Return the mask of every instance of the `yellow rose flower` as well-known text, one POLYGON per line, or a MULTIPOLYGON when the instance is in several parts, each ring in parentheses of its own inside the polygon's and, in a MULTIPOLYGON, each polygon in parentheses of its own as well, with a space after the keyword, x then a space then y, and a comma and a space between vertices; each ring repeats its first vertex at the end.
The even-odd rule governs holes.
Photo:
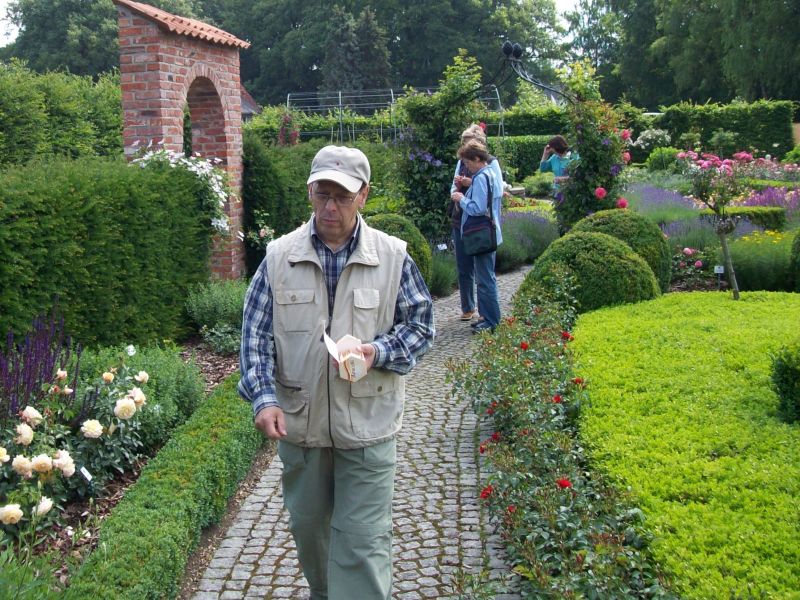
POLYGON ((111 383, 114 379, 114 374, 110 372, 104 372, 102 376, 103 381, 106 383, 111 383))
POLYGON ((145 384, 149 381, 149 375, 147 372, 143 371, 139 371, 137 375, 133 376, 135 380, 140 383, 145 384))
POLYGON ((22 419, 26 421, 34 427, 39 425, 43 421, 43 417, 40 412, 31 406, 27 406, 22 412, 22 419))
POLYGON ((6 525, 12 525, 18 523, 24 515, 20 508, 20 504, 9 504, 0 508, 0 522, 6 525))
POLYGON ((32 428, 28 424, 22 423, 16 426, 16 431, 18 435, 15 439, 15 443, 25 446, 28 446, 32 442, 34 433, 32 428))
POLYGON ((0 463, 6 463, 10 460, 10 456, 9 456, 5 447, 0 447, 0 463))
POLYGON ((44 454, 41 454, 34 457, 31 462, 33 470, 38 473, 48 473, 52 470, 53 466, 52 459, 48 456, 44 454))
POLYGON ((117 400, 114 410, 114 414, 119 418, 125 420, 130 418, 136 413, 136 404, 132 398, 126 396, 117 400))
POLYGON ((139 387, 135 387, 130 390, 127 396, 133 400, 137 408, 141 408, 146 402, 146 396, 139 387))
POLYGON ((17 455, 12 462, 12 469, 19 475, 26 478, 30 477, 33 469, 31 461, 23 455, 17 455))
POLYGON ((99 421, 92 419, 84 422, 81 428, 84 437, 94 439, 101 437, 103 432, 103 428, 99 421))

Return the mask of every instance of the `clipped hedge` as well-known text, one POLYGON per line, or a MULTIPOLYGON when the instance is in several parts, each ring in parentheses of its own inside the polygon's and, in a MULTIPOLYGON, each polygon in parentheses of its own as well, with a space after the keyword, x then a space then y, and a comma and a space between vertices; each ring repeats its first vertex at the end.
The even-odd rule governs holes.
POLYGON ((752 103, 736 102, 725 105, 713 103, 700 105, 684 102, 661 108, 663 114, 657 117, 654 126, 668 130, 673 140, 678 140, 683 133, 700 132, 702 148, 712 148, 711 139, 716 130, 724 130, 736 134, 740 149, 753 149, 760 154, 768 154, 782 156, 794 147, 792 127, 794 107, 792 101, 760 100, 752 103))
POLYGON ((625 243, 605 233, 585 232, 576 232, 567 235, 553 242, 535 262, 530 276, 535 280, 545 280, 555 264, 563 265, 576 280, 577 289, 575 294, 580 312, 586 312, 605 306, 642 301, 657 297, 660 293, 659 285, 649 265, 625 243))
POLYGON ((772 385, 779 399, 778 412, 783 420, 790 424, 800 421, 800 341, 782 348, 773 356, 771 378, 772 385))
MULTIPOLYGON (((726 208, 725 211, 728 215, 747 220, 752 224, 768 230, 779 231, 783 230, 787 222, 785 207, 743 206, 732 206, 726 208)), ((700 211, 701 218, 709 220, 713 220, 714 214, 712 210, 707 208, 700 211)))
POLYGON ((103 75, 94 83, 93 78, 53 72, 38 75, 17 62, 0 63, 0 165, 23 164, 35 157, 53 155, 73 157, 99 155, 113 156, 122 154, 122 120, 121 97, 118 74, 103 75))
POLYGON ((660 228, 649 219, 631 210, 616 209, 597 212, 583 219, 574 225, 572 231, 598 232, 610 235, 626 243, 640 256, 646 261, 655 275, 662 292, 666 292, 669 287, 671 275, 671 251, 670 246, 660 228))
MULTIPOLYGON (((570 129, 570 122, 565 110, 557 106, 549 106, 530 111, 520 111, 513 109, 501 113, 504 131, 506 136, 517 136, 540 135, 550 137, 557 134, 562 134, 570 129)), ((490 112, 486 117, 486 123, 494 123, 500 120, 490 112)))
POLYGON ((581 417, 581 434, 593 465, 623 489, 627 487, 655 537, 652 546, 655 559, 672 575, 676 594, 687 600, 717 598, 795 598, 800 587, 800 523, 797 518, 797 499, 800 495, 800 432, 777 419, 778 400, 770 388, 770 353, 797 339, 797 325, 800 321, 800 294, 759 292, 745 293, 735 302, 726 294, 697 292, 666 295, 652 302, 607 309, 580 316, 575 332, 576 373, 588 382, 589 401, 581 417))
POLYGON ((790 282, 793 286, 793 290, 796 292, 800 292, 800 228, 796 232, 792 245, 790 257, 789 274, 790 282))
POLYGON ((497 156, 504 172, 509 168, 514 174, 514 181, 520 181, 538 172, 541 157, 543 149, 552 136, 548 135, 523 135, 525 136, 493 137, 488 138, 489 149, 492 154, 497 156))
POLYGON ((219 520, 239 482, 246 474, 257 451, 263 443, 263 436, 253 427, 251 407, 237 396, 237 375, 228 378, 175 434, 159 453, 142 471, 139 478, 100 528, 98 545, 72 579, 64 597, 70 600, 113 597, 134 600, 171 598, 177 595, 188 557, 197 545, 202 529, 219 520))
POLYGON ((378 214, 364 219, 368 225, 385 233, 399 238, 407 243, 407 251, 416 264, 422 276, 426 283, 431 282, 432 254, 430 246, 418 228, 408 218, 394 214, 378 214))
POLYGON ((122 160, 87 158, 77 160, 55 159, 4 169, 0 189, 0 289, 0 332, 24 333, 35 315, 48 313, 56 297, 65 320, 65 330, 83 344, 111 345, 177 337, 186 329, 182 299, 190 285, 208 278, 212 231, 210 211, 203 207, 201 181, 185 169, 155 165, 145 168, 129 166, 122 160))

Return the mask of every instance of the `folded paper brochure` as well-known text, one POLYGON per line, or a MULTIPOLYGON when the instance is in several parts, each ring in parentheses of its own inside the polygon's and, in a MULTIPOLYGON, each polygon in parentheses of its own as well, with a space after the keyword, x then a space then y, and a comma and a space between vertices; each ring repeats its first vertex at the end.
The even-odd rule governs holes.
POLYGON ((323 334, 326 346, 330 354, 338 361, 339 367, 339 376, 344 379, 353 382, 357 381, 366 375, 366 362, 363 353, 356 350, 362 341, 350 335, 346 335, 339 339, 338 342, 334 342, 327 334, 323 334))

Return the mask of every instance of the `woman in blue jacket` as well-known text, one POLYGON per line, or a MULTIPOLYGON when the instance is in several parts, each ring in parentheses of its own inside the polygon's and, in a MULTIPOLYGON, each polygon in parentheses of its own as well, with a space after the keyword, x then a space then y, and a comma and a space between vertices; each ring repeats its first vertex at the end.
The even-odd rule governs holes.
MULTIPOLYGON (((495 172, 489 164, 492 158, 484 144, 477 140, 470 140, 461 146, 458 153, 459 159, 472 172, 471 184, 465 194, 457 190, 451 194, 452 201, 458 205, 462 212, 461 223, 461 234, 468 216, 476 216, 486 214, 489 207, 494 221, 498 247, 503 242, 500 225, 500 216, 503 188, 497 184, 495 172)), ((478 311, 484 320, 474 327, 474 331, 494 330, 500 321, 500 313, 499 300, 494 268, 496 252, 472 256, 477 284, 478 311)))
POLYGON ((559 134, 549 140, 548 144, 544 148, 539 168, 540 172, 553 172, 554 176, 553 194, 555 195, 560 189, 560 185, 564 182, 569 179, 568 166, 570 163, 578 158, 577 153, 569 151, 568 145, 564 137, 559 134))

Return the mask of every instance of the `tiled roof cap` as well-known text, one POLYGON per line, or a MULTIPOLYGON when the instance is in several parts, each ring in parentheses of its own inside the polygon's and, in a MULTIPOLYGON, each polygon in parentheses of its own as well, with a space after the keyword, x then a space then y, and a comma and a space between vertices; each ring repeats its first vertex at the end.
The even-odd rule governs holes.
POLYGON ((142 16, 155 21, 158 26, 170 32, 200 39, 211 43, 236 47, 244 49, 249 48, 251 44, 238 38, 227 32, 197 20, 189 18, 177 16, 147 4, 126 0, 114 0, 115 3, 129 8, 142 16))

